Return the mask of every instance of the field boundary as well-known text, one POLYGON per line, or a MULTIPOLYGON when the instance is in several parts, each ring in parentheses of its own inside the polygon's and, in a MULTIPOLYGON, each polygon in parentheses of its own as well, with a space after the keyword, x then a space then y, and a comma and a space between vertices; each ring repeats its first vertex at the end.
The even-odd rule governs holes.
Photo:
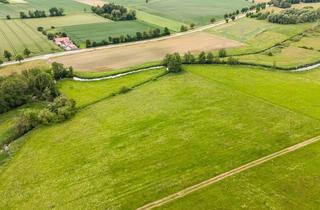
POLYGON ((281 156, 285 155, 317 142, 320 141, 320 136, 314 137, 284 149, 266 156, 248 163, 236 168, 204 181, 194 185, 186 188, 180 191, 170 195, 158 200, 145 205, 141 207, 137 208, 137 210, 147 210, 162 206, 168 203, 178 199, 186 196, 194 192, 204 188, 215 183, 242 172, 257 166, 281 156))

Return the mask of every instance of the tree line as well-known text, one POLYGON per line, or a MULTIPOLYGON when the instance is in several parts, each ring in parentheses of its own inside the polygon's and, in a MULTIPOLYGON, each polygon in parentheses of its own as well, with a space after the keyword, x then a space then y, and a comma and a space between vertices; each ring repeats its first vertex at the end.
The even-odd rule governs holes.
POLYGON ((112 3, 108 4, 104 4, 102 7, 98 6, 92 6, 91 8, 92 12, 93 12, 105 18, 107 18, 115 21, 134 20, 136 19, 136 12, 133 10, 128 11, 128 9, 123 6, 112 3))
POLYGON ((245 7, 240 10, 237 10, 231 13, 226 13, 224 16, 225 21, 228 23, 230 20, 235 21, 236 17, 241 13, 243 14, 247 13, 254 13, 251 11, 255 11, 256 13, 260 12, 260 11, 265 9, 267 5, 267 3, 263 2, 265 3, 260 3, 253 5, 249 7, 245 7))
POLYGON ((248 14, 248 17, 255 18, 262 20, 266 19, 270 22, 272 23, 285 24, 296 24, 310 22, 315 22, 320 19, 320 9, 301 9, 289 8, 291 9, 286 9, 278 13, 271 12, 252 14, 248 14))
MULTIPOLYGON (((14 58, 16 59, 14 60, 21 62, 23 59, 24 61, 24 56, 27 57, 29 57, 31 53, 31 51, 27 48, 26 47, 23 51, 23 56, 20 54, 15 55, 15 56, 8 50, 4 50, 3 55, 4 58, 8 60, 6 61, 10 61, 14 58)), ((4 61, 0 59, 0 67, 4 62, 4 61)))
POLYGON ((108 37, 108 40, 103 40, 99 42, 96 41, 86 40, 86 44, 85 42, 87 48, 92 47, 102 46, 110 44, 126 43, 127 42, 139 41, 149 39, 156 38, 164 36, 170 35, 170 30, 166 27, 165 27, 162 32, 159 28, 149 30, 149 31, 140 32, 136 32, 136 34, 134 35, 125 35, 127 36, 122 35, 118 37, 108 37))
MULTIPOLYGON (((47 17, 47 15, 45 11, 41 10, 36 10, 34 11, 28 11, 28 13, 22 12, 20 12, 20 17, 21 19, 34 18, 40 18, 47 17)), ((64 10, 65 9, 61 8, 54 7, 49 9, 49 15, 50 17, 59 16, 63 16, 64 14, 64 10)), ((9 16, 7 16, 7 19, 11 19, 11 17, 9 16)))
POLYGON ((167 54, 164 58, 162 62, 163 65, 167 67, 169 72, 176 73, 181 71, 182 69, 181 65, 184 64, 224 64, 235 65, 239 64, 239 60, 235 58, 229 56, 226 60, 227 55, 227 51, 224 49, 220 49, 217 56, 216 56, 211 52, 206 53, 204 51, 197 55, 195 55, 190 52, 185 53, 184 55, 180 55, 179 53, 167 54))
POLYGON ((320 0, 271 0, 269 3, 269 5, 272 5, 276 7, 283 8, 289 8, 293 5, 291 4, 307 3, 313 3, 320 2, 320 0))

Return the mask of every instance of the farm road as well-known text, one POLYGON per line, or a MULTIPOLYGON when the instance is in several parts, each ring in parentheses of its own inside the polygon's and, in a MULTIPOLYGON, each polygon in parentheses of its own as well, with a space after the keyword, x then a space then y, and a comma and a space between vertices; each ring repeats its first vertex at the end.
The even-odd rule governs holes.
POLYGON ((269 155, 248 163, 232 170, 211 178, 195 185, 189 187, 156 201, 152 202, 141 207, 136 210, 148 210, 156 208, 164 205, 175 200, 186 196, 191 193, 206 187, 227 178, 262 164, 266 162, 295 151, 302 148, 314 143, 320 141, 320 135, 302 142, 286 148, 282 150, 269 155))

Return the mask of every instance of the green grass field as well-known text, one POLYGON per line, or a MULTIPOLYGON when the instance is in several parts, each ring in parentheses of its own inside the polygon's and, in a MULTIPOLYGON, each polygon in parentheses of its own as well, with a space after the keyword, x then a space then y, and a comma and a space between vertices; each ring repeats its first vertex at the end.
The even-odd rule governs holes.
POLYGON ((31 56, 37 55, 45 53, 60 51, 60 49, 34 28, 27 24, 23 21, 18 19, 12 20, 0 20, 0 58, 2 58, 4 50, 8 50, 15 55, 19 54, 23 55, 23 51, 26 47, 32 52, 31 56))
MULTIPOLYGON (((257 64, 264 64, 264 65, 280 67, 287 68, 291 68, 298 67, 302 65, 307 64, 318 62, 320 61, 320 52, 315 50, 311 50, 293 46, 290 46, 275 52, 273 56, 269 56, 266 54, 258 54, 241 56, 237 57, 241 61, 257 64)), ((317 40, 320 41, 320 39, 317 40)))
POLYGON ((106 19, 92 13, 83 13, 79 14, 73 14, 60 17, 40 18, 30 19, 26 19, 22 21, 31 26, 32 28, 37 29, 37 27, 41 26, 45 28, 46 29, 48 29, 53 26, 56 27, 60 27, 78 25, 86 24, 103 23, 110 22, 106 19))
POLYGON ((114 93, 117 93, 121 88, 125 86, 125 87, 130 88, 143 82, 156 77, 164 73, 164 69, 158 69, 160 70, 155 70, 143 72, 122 77, 114 79, 98 81, 94 82, 81 82, 70 80, 64 80, 59 83, 59 88, 61 92, 70 98, 75 99, 77 106, 80 107, 90 104, 103 99, 109 96, 114 93))
POLYGON ((320 27, 313 27, 315 28, 306 31, 301 35, 294 37, 278 46, 272 48, 258 54, 254 54, 241 56, 238 57, 240 61, 243 61, 251 63, 268 65, 269 66, 273 66, 289 68, 296 67, 307 64, 318 62, 320 61, 320 50, 319 52, 320 44, 320 27))
POLYGON ((210 19, 214 17, 218 19, 222 19, 225 13, 229 13, 247 6, 250 5, 249 1, 241 0, 199 0, 196 1, 192 0, 186 0, 182 1, 178 0, 170 0, 162 1, 150 0, 147 5, 145 0, 138 0, 134 1, 128 0, 114 0, 113 2, 129 6, 148 13, 188 24, 193 23, 197 25, 205 25, 210 23, 210 19))
POLYGON ((38 9, 39 10, 44 10, 49 14, 48 10, 53 7, 63 8, 64 9, 66 14, 70 14, 81 13, 86 9, 90 12, 90 6, 83 4, 77 2, 72 0, 53 0, 55 1, 49 0, 26 0, 27 3, 13 4, 1 4, 0 2, 0 18, 5 18, 7 14, 8 16, 9 14, 12 18, 16 18, 19 17, 19 12, 24 11, 22 12, 27 12, 30 10, 34 11, 34 10, 38 9))
POLYGON ((173 31, 180 31, 181 26, 186 24, 184 23, 170 19, 163 17, 151 14, 140 10, 136 10, 136 14, 138 19, 145 22, 150 24, 159 26, 163 28, 166 27, 173 31))
POLYGON ((319 177, 320 149, 320 143, 316 143, 293 153, 289 154, 237 175, 229 178, 183 198, 175 201, 159 209, 250 209, 277 209, 290 210, 297 209, 302 210, 317 209, 319 205, 320 185, 318 181, 319 177))
POLYGON ((83 44, 88 39, 92 41, 96 41, 99 42, 103 40, 108 41, 108 36, 114 37, 118 37, 122 35, 126 36, 127 35, 135 36, 137 32, 141 32, 156 28, 156 25, 151 25, 141 21, 120 21, 116 22, 104 23, 88 24, 80 25, 64 27, 59 30, 65 31, 72 40, 79 45, 83 44))
POLYGON ((218 66, 185 66, 186 72, 174 75, 168 75, 144 85, 126 94, 110 98, 91 105, 79 111, 74 118, 64 123, 37 129, 20 139, 23 144, 18 153, 0 170, 0 209, 29 209, 35 207, 42 209, 52 208, 63 209, 133 209, 243 164, 319 134, 320 130, 320 110, 318 109, 320 89, 320 71, 291 74, 285 72, 260 70, 259 68, 218 66))
POLYGON ((245 46, 238 48, 228 50, 230 54, 239 54, 257 52, 271 47, 278 43, 282 42, 304 31, 317 25, 312 23, 293 25, 287 25, 273 24, 266 21, 259 20, 248 18, 242 18, 240 20, 208 30, 208 32, 231 39, 239 41, 245 44, 245 46))

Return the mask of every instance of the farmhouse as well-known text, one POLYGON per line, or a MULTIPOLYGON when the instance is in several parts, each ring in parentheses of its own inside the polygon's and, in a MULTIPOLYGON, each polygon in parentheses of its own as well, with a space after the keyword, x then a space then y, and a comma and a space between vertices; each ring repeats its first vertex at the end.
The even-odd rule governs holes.
POLYGON ((79 48, 71 41, 69 37, 58 37, 60 38, 55 38, 54 40, 55 44, 67 51, 75 50, 79 48))

